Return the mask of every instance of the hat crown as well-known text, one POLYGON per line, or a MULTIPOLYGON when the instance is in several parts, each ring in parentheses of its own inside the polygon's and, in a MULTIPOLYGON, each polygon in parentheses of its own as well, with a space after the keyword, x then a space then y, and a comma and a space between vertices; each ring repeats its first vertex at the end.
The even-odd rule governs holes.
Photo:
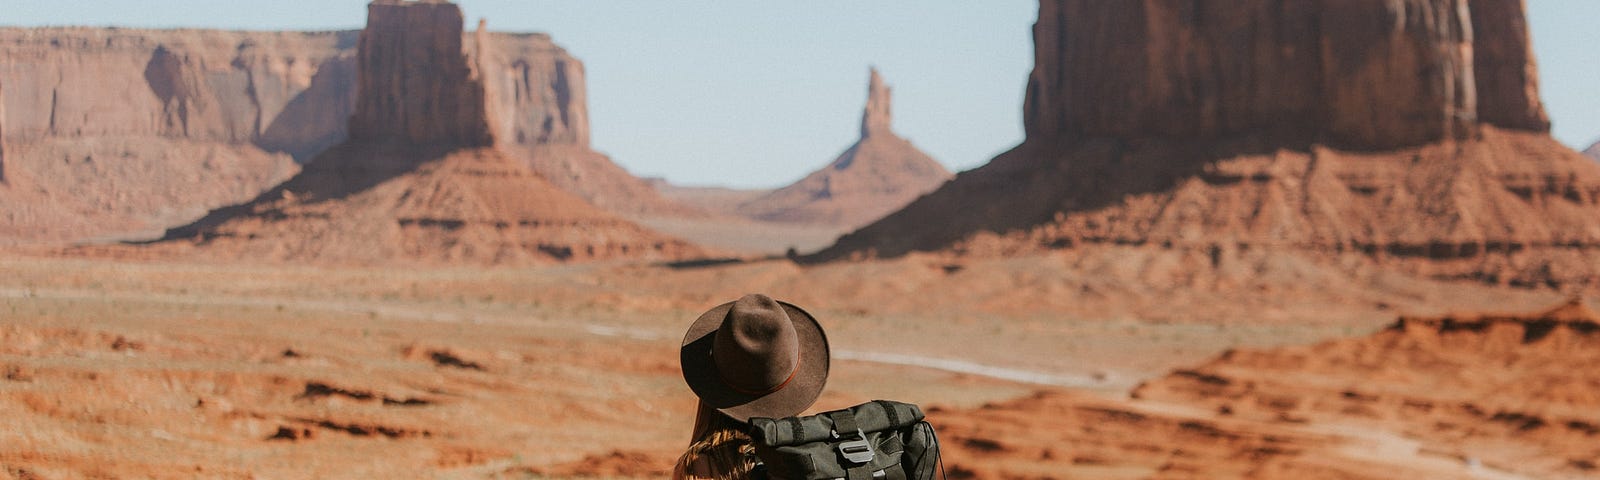
POLYGON ((735 301, 716 332, 711 353, 721 381, 730 387, 747 394, 765 394, 781 389, 797 373, 799 362, 799 340, 793 323, 784 309, 776 300, 761 294, 750 294, 735 301))

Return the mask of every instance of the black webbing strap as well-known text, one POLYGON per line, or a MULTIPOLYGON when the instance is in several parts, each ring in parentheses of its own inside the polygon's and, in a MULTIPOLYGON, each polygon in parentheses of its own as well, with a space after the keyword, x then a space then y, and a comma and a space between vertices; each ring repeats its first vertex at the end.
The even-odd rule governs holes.
POLYGON ((841 410, 829 413, 829 418, 834 422, 834 431, 839 437, 844 438, 859 434, 861 430, 857 422, 853 413, 849 410, 841 410))
POLYGON ((893 405, 883 400, 876 400, 875 403, 885 410, 885 412, 890 425, 897 428, 900 425, 897 412, 893 405))
MULTIPOLYGON (((859 426, 854 414, 849 409, 832 412, 828 415, 834 424, 834 432, 840 440, 854 440, 865 441, 866 439, 859 426)), ((872 472, 868 463, 861 463, 846 467, 847 480, 872 480, 872 472)))

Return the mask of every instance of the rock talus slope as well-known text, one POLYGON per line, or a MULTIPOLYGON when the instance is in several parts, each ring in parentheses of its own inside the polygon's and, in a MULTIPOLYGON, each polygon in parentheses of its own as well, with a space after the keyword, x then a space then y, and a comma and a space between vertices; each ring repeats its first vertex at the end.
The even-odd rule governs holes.
POLYGON ((369 5, 369 28, 362 33, 357 63, 363 89, 351 122, 351 139, 319 155, 300 175, 248 204, 221 209, 193 224, 168 231, 167 240, 150 247, 225 258, 368 263, 391 261, 454 262, 481 264, 520 264, 624 257, 673 258, 699 253, 697 248, 632 224, 550 184, 521 162, 498 148, 496 133, 515 129, 492 121, 496 106, 487 101, 494 89, 480 75, 483 56, 471 56, 463 48, 461 11, 448 2, 379 1, 369 5))
POLYGON ((1043 0, 1035 30, 1036 63, 1024 108, 1027 139, 1024 144, 875 224, 844 237, 818 259, 898 255, 923 249, 998 254, 1098 243, 1209 251, 1215 263, 1240 250, 1266 248, 1315 256, 1357 259, 1430 276, 1532 286, 1600 283, 1600 167, 1548 137, 1519 2, 1441 0, 1329 2, 1274 0, 1221 3, 1165 1, 1121 2, 1043 0), (1104 64, 1107 68, 1069 68, 1080 64, 1104 64), (1478 8, 1504 16, 1474 15, 1478 8))
POLYGON ((795 183, 741 203, 735 210, 738 215, 762 221, 832 225, 855 228, 882 217, 944 183, 952 176, 943 166, 891 130, 892 112, 891 91, 875 68, 869 72, 868 95, 861 126, 861 139, 825 167, 812 173, 795 183))

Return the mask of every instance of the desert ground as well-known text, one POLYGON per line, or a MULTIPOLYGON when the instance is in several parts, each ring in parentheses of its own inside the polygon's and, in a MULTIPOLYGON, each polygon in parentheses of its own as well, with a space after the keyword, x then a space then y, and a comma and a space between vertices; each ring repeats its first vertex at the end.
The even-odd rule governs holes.
MULTIPOLYGON (((1204 447, 1232 452, 1231 444, 1154 440, 1144 432, 1217 416, 1195 402, 1130 399, 1133 388, 1175 369, 1198 365, 1230 348, 1265 348, 1368 335, 1403 313, 1440 314, 1452 309, 1526 311, 1561 302, 1560 294, 1431 282, 1282 259, 1253 263, 1246 283, 1234 284, 1224 271, 1195 276, 1168 291, 1132 289, 1136 281, 1147 285, 1173 261, 1157 250, 1063 251, 1024 258, 978 259, 918 254, 893 260, 801 266, 779 259, 704 265, 609 263, 520 268, 290 266, 204 263, 61 255, 42 250, 12 250, 0 259, 0 402, 10 425, 0 436, 0 463, 13 478, 575 478, 653 478, 663 476, 687 439, 694 399, 680 378, 675 353, 682 331, 701 311, 746 292, 767 292, 810 309, 828 330, 836 362, 818 412, 882 397, 922 404, 947 436, 944 459, 953 478, 1146 478, 1172 462, 1162 452, 1204 447), (1017 411, 1035 412, 1038 422, 980 420, 1017 411), (1106 429, 1086 437, 1062 426, 1087 423, 1106 429), (1052 453, 1018 459, 1017 448, 1052 453), (1115 257, 1100 269, 1080 263, 1115 257), (1090 410, 1113 420, 1084 420, 1090 410)), ((1536 478, 1473 476, 1468 463, 1438 455, 1412 467, 1458 478, 1536 478)), ((1382 429, 1364 428, 1371 442, 1416 442, 1382 429)), ((1291 442, 1329 444, 1324 431, 1291 442)), ((1251 465, 1247 457, 1209 465, 1251 465)))

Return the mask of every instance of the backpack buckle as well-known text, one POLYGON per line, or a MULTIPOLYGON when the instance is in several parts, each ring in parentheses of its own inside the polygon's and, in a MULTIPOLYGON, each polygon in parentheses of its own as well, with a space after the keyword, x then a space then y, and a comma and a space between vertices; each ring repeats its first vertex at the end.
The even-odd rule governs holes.
POLYGON ((866 439, 864 433, 859 430, 856 433, 856 439, 842 442, 837 445, 838 450, 844 459, 854 464, 865 464, 871 461, 875 458, 875 453, 870 444, 866 439))

